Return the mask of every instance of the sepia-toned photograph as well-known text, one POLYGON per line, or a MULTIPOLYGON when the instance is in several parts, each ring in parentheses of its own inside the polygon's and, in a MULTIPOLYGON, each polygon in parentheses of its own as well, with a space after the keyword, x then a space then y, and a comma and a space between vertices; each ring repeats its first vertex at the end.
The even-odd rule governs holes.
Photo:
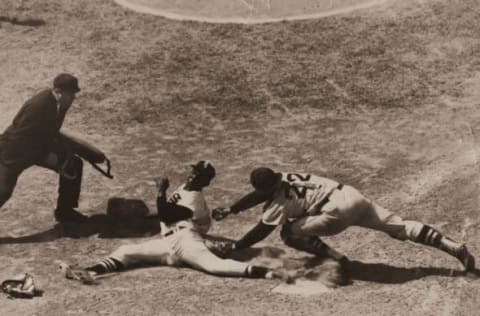
POLYGON ((474 262, 480 251, 480 2, 473 0, 0 0, 0 316, 43 316, 316 315, 323 316, 392 315, 472 316, 480 314, 480 272, 474 262))

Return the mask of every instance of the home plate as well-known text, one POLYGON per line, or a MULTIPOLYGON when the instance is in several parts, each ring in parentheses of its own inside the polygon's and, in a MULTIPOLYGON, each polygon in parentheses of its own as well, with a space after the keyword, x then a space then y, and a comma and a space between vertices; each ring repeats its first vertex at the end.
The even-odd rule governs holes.
POLYGON ((318 281, 307 280, 303 280, 297 279, 294 284, 288 284, 284 283, 279 285, 272 289, 272 292, 277 293, 296 295, 305 296, 312 296, 327 293, 332 291, 332 289, 326 286, 318 281))

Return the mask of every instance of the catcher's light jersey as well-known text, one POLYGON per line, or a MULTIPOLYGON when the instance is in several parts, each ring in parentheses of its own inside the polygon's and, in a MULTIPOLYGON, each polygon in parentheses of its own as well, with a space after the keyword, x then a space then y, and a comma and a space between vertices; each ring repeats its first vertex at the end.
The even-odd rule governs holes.
POLYGON ((183 184, 174 191, 168 198, 168 202, 183 206, 192 210, 193 214, 193 218, 189 221, 180 221, 174 225, 193 226, 199 232, 203 234, 207 233, 211 225, 211 221, 210 212, 202 191, 189 191, 185 190, 185 184, 183 184))
POLYGON ((333 190, 337 188, 339 183, 330 179, 304 173, 282 173, 282 180, 281 184, 274 194, 273 199, 265 204, 264 211, 262 218, 263 223, 269 225, 277 225, 284 224, 287 219, 300 217, 305 215, 307 211, 327 197, 333 190))

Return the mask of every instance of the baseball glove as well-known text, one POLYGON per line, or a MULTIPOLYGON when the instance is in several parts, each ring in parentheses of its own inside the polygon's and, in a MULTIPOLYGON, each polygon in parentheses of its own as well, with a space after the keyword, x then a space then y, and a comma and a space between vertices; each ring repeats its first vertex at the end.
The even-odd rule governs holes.
POLYGON ((230 208, 226 207, 220 207, 212 210, 212 217, 217 221, 219 221, 223 219, 228 216, 231 212, 230 208))
POLYGON ((44 292, 36 288, 33 278, 33 276, 27 273, 23 273, 10 279, 6 280, 1 283, 1 288, 3 292, 7 294, 9 298, 32 298, 36 296, 41 296, 44 292))
POLYGON ((216 255, 223 258, 228 257, 235 249, 235 243, 234 241, 224 240, 211 240, 207 239, 205 242, 208 249, 216 255))

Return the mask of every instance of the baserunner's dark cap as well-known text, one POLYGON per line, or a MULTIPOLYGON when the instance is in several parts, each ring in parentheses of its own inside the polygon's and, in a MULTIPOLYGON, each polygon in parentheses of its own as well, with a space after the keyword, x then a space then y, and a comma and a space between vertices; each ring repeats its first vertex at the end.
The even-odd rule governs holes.
POLYGON ((216 174, 215 169, 211 163, 211 162, 203 160, 202 160, 193 165, 191 165, 191 167, 203 176, 207 177, 210 180, 214 178, 216 174))

